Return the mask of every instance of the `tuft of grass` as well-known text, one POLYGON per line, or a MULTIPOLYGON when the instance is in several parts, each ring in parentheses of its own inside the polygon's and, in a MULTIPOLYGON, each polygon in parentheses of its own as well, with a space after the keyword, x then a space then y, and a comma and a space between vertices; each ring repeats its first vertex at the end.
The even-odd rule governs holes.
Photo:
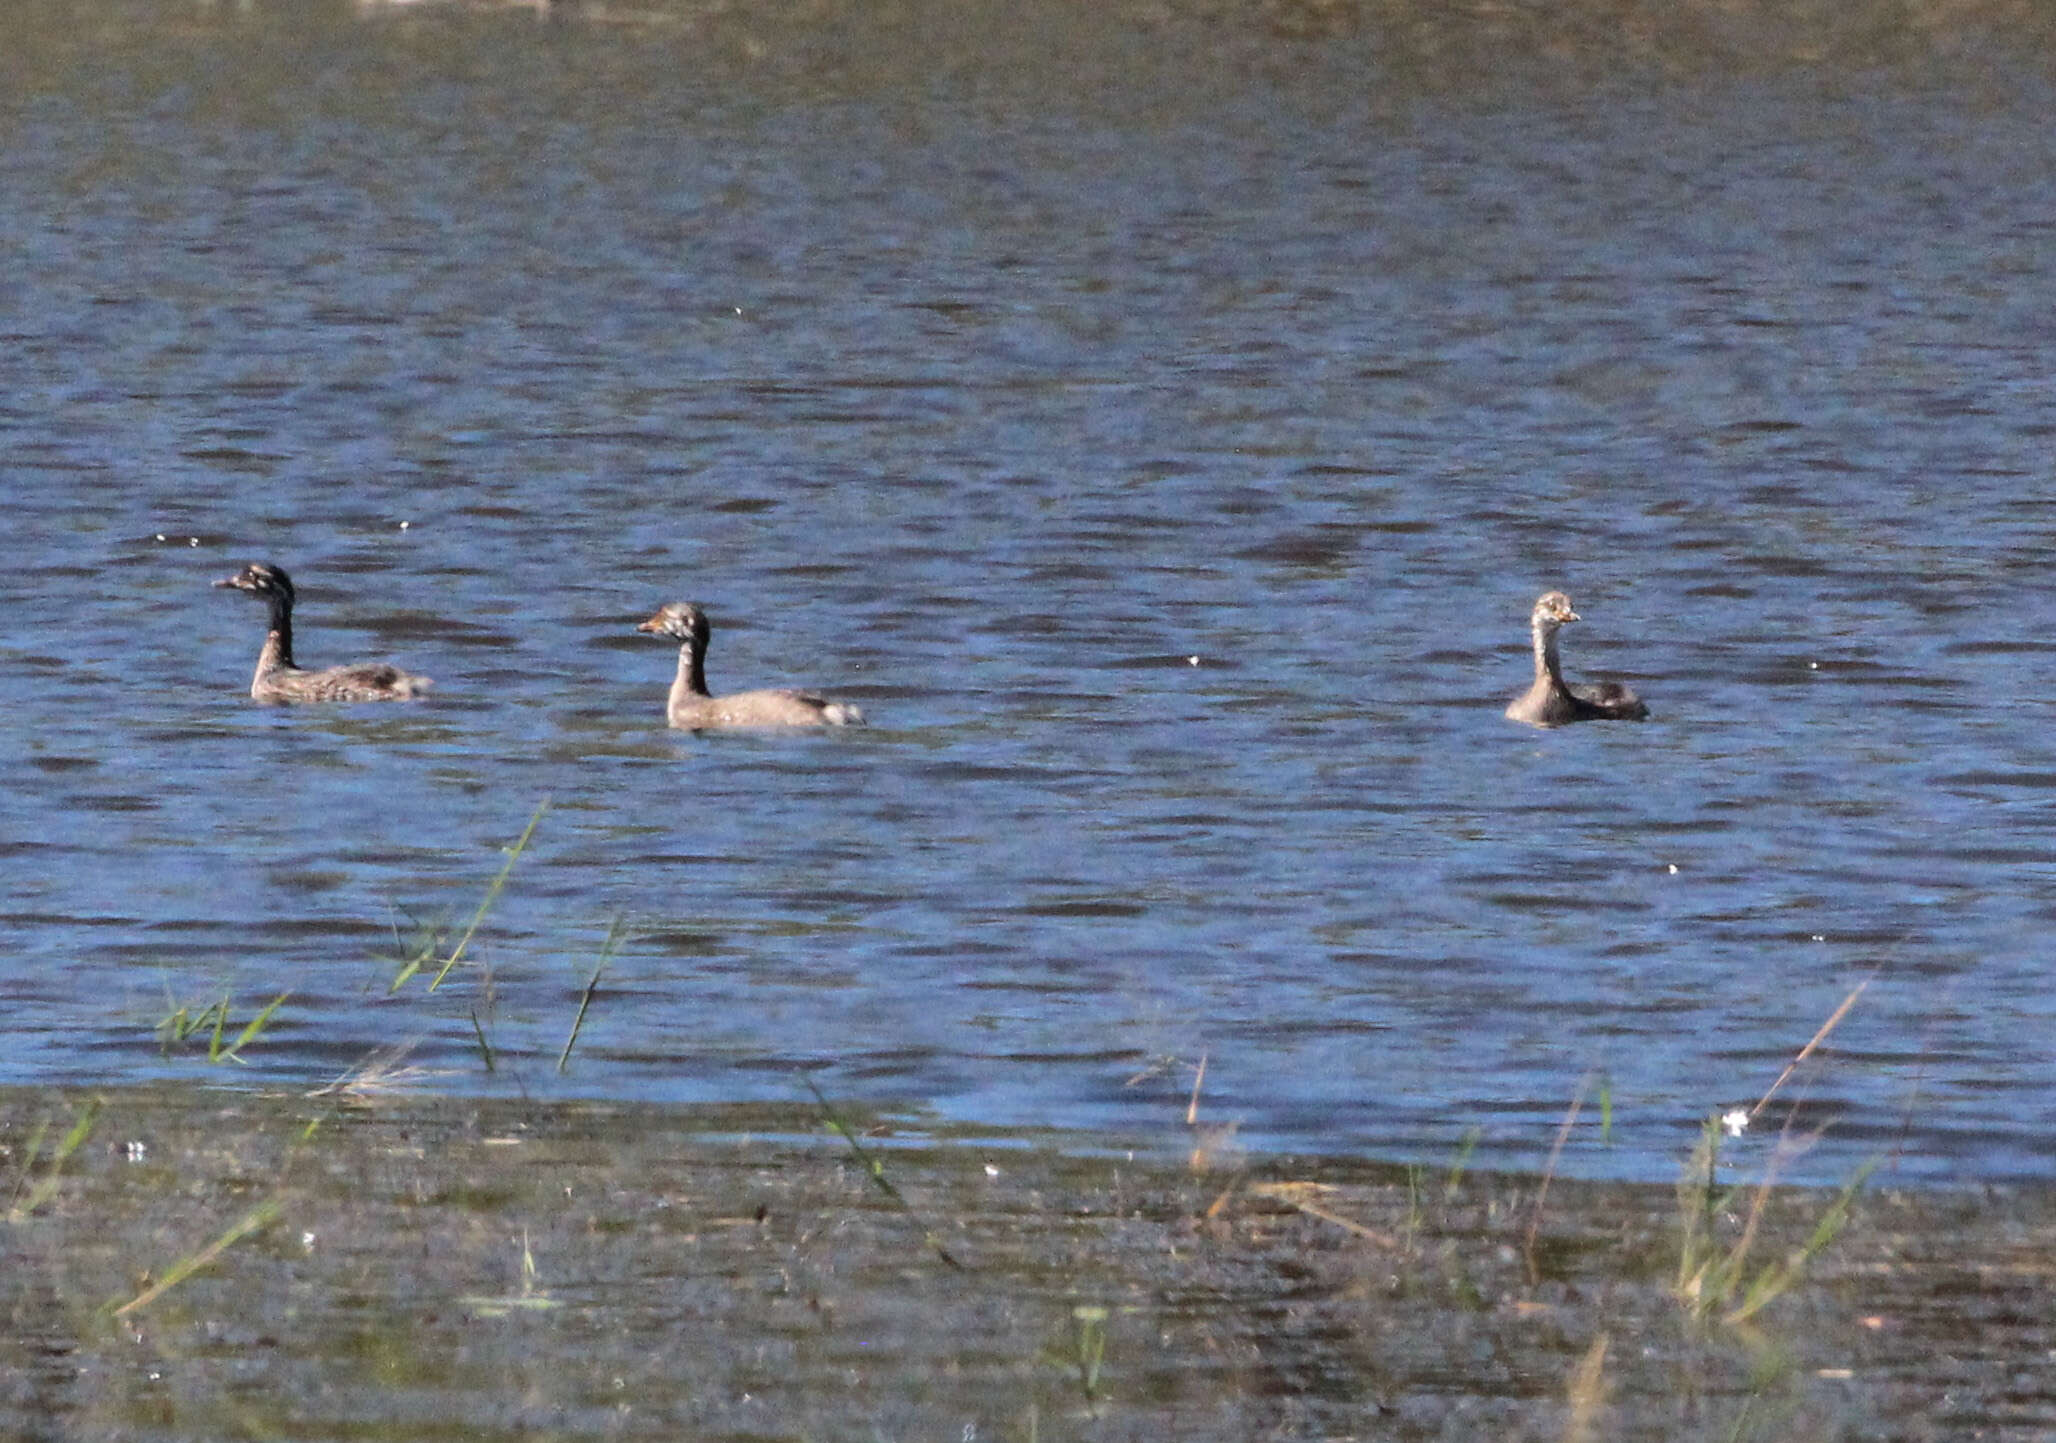
POLYGON ((34 1173, 51 1125, 50 1118, 40 1119, 23 1149, 20 1171, 5 1218, 9 1224, 18 1225, 48 1203, 61 1185, 61 1174, 64 1164, 89 1138, 103 1105, 102 1100, 95 1096, 86 1103, 66 1134, 51 1151, 47 1165, 39 1177, 34 1173))
MULTIPOLYGON (((1750 1271, 1750 1258, 1786 1143, 1784 1138, 1758 1184, 1740 1233, 1729 1243, 1721 1240, 1719 1222, 1744 1191, 1740 1185, 1722 1191, 1717 1178, 1724 1118, 1712 1113, 1702 1123, 1701 1135, 1679 1179, 1680 1257, 1674 1292, 1696 1321, 1716 1316, 1729 1325, 1743 1324, 1799 1282, 1811 1260, 1833 1241, 1848 1221, 1857 1193, 1879 1163, 1874 1159, 1860 1167, 1823 1212, 1807 1240, 1781 1258, 1750 1271)), ((1853 988, 1747 1114, 1755 1118, 1790 1077, 1844 1019, 1870 983, 1868 977, 1853 988)))
MULTIPOLYGON (((428 985, 428 991, 434 992, 463 958, 472 940, 504 889, 514 867, 525 850, 550 804, 546 796, 540 802, 520 836, 507 850, 506 861, 486 892, 466 929, 428 985)), ((405 964, 388 989, 388 996, 396 992, 417 974, 425 970, 439 948, 432 940, 429 945, 419 949, 405 964)))
POLYGON ((1775 1178, 1775 1168, 1768 1169, 1755 1188, 1749 1210, 1738 1235, 1730 1241, 1722 1240, 1720 1221, 1745 1190, 1740 1186, 1721 1189, 1716 1178, 1723 1130, 1720 1117, 1710 1114, 1678 1184, 1680 1224, 1679 1268, 1673 1291, 1696 1321, 1716 1317, 1728 1325, 1744 1323, 1800 1282, 1809 1263, 1846 1227, 1857 1194, 1877 1165, 1876 1159, 1862 1165, 1825 1208, 1806 1240, 1779 1258, 1751 1269, 1751 1257, 1775 1178))
POLYGON ((207 1061, 211 1064, 230 1062, 247 1065, 240 1051, 262 1034, 277 1010, 291 996, 290 992, 282 992, 254 1015, 231 1042, 224 1044, 224 1034, 230 1023, 230 1000, 228 996, 195 1012, 185 1005, 177 1005, 156 1023, 161 1054, 168 1058, 175 1048, 183 1048, 196 1034, 207 1033, 207 1061))

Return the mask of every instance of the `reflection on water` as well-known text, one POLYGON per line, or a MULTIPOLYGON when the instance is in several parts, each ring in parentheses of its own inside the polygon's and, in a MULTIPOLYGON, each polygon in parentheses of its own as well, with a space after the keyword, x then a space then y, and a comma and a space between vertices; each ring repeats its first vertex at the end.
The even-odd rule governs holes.
POLYGON ((237 1080, 312 1083, 399 1039, 455 1087, 684 1100, 791 1099, 808 1071, 833 1091, 964 1120, 1163 1137, 1206 1058, 1202 1107, 1255 1146, 1437 1156, 1478 1127, 1488 1156, 1532 1163, 1580 1087, 1608 1087, 1615 1129, 1573 1153, 1578 1169, 1668 1177, 1706 1110, 1752 1101, 1860 979, 1873 985, 1783 1097, 1829 1140, 1799 1167, 1835 1176, 1884 1147, 1914 1176, 2049 1174, 2050 1010, 2043 981, 2056 620, 2047 590, 2049 85, 1968 25, 1948 43, 1898 30, 1856 85, 1835 24, 1821 68, 1667 62, 1468 28, 1451 48, 1278 6, 1261 23, 1024 8, 913 28, 853 16, 586 5, 535 15, 452 8, 104 10, 99 27, 30 22, 3 67, 0 515, 14 539, 0 687, 19 739, 1 839, 11 1080, 196 1075, 150 1029, 173 1006, 292 994, 237 1080), (672 656, 632 627, 673 597, 711 609, 715 688, 804 683, 862 703, 874 726, 838 736, 690 736, 661 725, 672 656), (435 698, 403 708, 280 711, 246 700, 261 623, 207 582, 256 557, 293 570, 304 662, 386 657, 438 678, 435 698), (1577 598, 1576 671, 1630 680, 1656 712, 1649 726, 1535 733, 1500 716, 1526 679, 1526 609, 1555 585, 1577 598), (384 995, 409 950, 459 937, 541 799, 552 807, 443 990, 384 995), (552 1068, 616 918, 625 926, 564 1075, 552 1068))

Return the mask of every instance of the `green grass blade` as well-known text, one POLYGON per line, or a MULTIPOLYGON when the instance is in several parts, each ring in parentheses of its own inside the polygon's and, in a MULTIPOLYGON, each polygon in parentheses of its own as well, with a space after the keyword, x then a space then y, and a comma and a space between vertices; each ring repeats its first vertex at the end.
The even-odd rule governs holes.
POLYGON ((59 1144, 52 1156, 53 1167, 61 1164, 82 1146, 90 1135, 103 1105, 102 1100, 97 1097, 90 1099, 71 1129, 59 1144))
POLYGON ((212 1010, 214 1018, 210 1036, 208 1051, 208 1059, 210 1063, 220 1062, 222 1055, 222 1035, 228 1018, 229 998, 225 996, 212 1010))
POLYGON ((1462 1181, 1482 1135, 1482 1127, 1474 1125, 1467 1129, 1451 1162, 1444 1187, 1445 1200, 1453 1200, 1460 1191, 1462 1181))
MULTIPOLYGON (((910 1217, 920 1217, 912 1205, 886 1175, 882 1163, 862 1145, 854 1130, 839 1114, 811 1078, 804 1078, 805 1084, 818 1102, 830 1127, 841 1136, 866 1170, 874 1185, 910 1217)), ((964 1271, 963 1264, 951 1254, 936 1232, 924 1223, 924 1241, 951 1270, 964 1271)))
POLYGON ((147 1306, 157 1298, 215 1260, 237 1241, 269 1225, 282 1213, 282 1201, 275 1197, 260 1202, 209 1245, 171 1265, 160 1279, 135 1297, 113 1310, 115 1316, 121 1317, 147 1306))
POLYGON ((556 1070, 561 1075, 566 1071, 569 1057, 581 1031, 600 979, 617 949, 623 930, 623 917, 617 913, 611 924, 599 957, 585 984, 571 1029, 559 1057, 556 1070))
POLYGON ((508 851, 507 860, 492 883, 464 934, 428 987, 431 992, 437 989, 448 974, 460 962, 472 939, 505 886, 514 867, 525 850, 549 805, 547 796, 541 801, 521 835, 508 851))
POLYGON ((475 1008, 469 1014, 474 1027, 474 1032, 478 1042, 486 1070, 491 1073, 496 1071, 494 1051, 486 1035, 475 1008))
POLYGON ((1842 1189, 1817 1222, 1805 1243, 1788 1254, 1786 1258, 1763 1269, 1735 1308, 1725 1315, 1725 1321, 1736 1324, 1746 1321, 1797 1283, 1811 1261, 1837 1237, 1849 1220, 1856 1195, 1878 1165, 1877 1159, 1865 1163, 1842 1189))
POLYGON ((247 1024, 222 1056, 242 1064, 243 1060, 239 1055, 244 1046, 261 1034, 274 1014, 290 996, 290 992, 282 992, 265 1007, 247 1024))
POLYGON ((49 1154, 46 1168, 41 1177, 31 1176, 49 1133, 50 1118, 39 1120, 24 1146, 20 1174, 5 1220, 16 1225, 37 1211, 55 1195, 60 1186, 62 1165, 84 1144, 92 1132, 103 1106, 102 1099, 95 1097, 89 1100, 66 1135, 49 1154))
MULTIPOLYGON (((514 866, 525 850, 550 804, 546 796, 540 802, 519 838, 507 851, 507 858, 500 871, 488 888, 468 927, 429 985, 429 990, 434 991, 459 962, 506 884, 514 866)), ((410 959, 388 988, 388 995, 395 993, 423 968, 433 953, 426 948, 422 953, 410 959)))

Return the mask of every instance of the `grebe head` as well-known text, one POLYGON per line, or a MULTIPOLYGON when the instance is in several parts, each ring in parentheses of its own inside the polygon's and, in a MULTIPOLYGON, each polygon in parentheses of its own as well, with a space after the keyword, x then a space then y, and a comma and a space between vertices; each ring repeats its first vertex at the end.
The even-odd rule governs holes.
POLYGON ((1532 624, 1536 629, 1552 632, 1565 623, 1579 621, 1581 617, 1573 610, 1569 597, 1560 591, 1552 591, 1542 595, 1536 602, 1531 617, 1532 624))
POLYGON ((296 598, 293 585, 284 569, 267 562, 251 562, 235 575, 215 582, 215 588, 234 588, 253 595, 268 597, 279 597, 290 603, 296 598))
POLYGON ((671 637, 684 643, 704 648, 711 632, 707 617, 696 604, 685 602, 672 602, 665 605, 635 628, 640 632, 671 637))

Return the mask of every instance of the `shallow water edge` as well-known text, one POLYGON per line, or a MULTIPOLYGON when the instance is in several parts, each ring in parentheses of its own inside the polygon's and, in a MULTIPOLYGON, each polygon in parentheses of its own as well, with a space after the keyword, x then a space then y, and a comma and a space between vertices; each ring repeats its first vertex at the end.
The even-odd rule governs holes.
MULTIPOLYGON (((1997 1437, 2056 1427, 2056 1397, 2032 1382, 2053 1341, 2043 1297, 2056 1200, 2047 1190, 1861 1194, 1844 1231, 1747 1325, 1693 1319, 1676 1295, 1680 1202, 1674 1189, 1522 1177, 1271 1159, 1250 1170, 1201 1151, 1182 1164, 1074 1154, 1059 1135, 903 1147, 853 1119, 861 1153, 810 1109, 549 1105, 399 1098, 368 1106, 163 1089, 65 1095, 23 1089, 0 1094, 0 1158, 13 1214, 0 1220, 8 1316, 0 1430, 17 1437, 442 1437, 461 1416, 471 1437, 942 1438, 1569 1437, 1935 1437, 1980 1427, 1997 1437), (53 1166, 60 1140, 90 1110, 90 1136, 53 1166)), ((1755 1224, 1755 1257, 1772 1266, 1808 1236, 1834 1195, 1795 1189, 1770 1193, 1755 1224)), ((1725 1246, 1750 1224, 1746 1190, 1717 1219, 1725 1246)))

